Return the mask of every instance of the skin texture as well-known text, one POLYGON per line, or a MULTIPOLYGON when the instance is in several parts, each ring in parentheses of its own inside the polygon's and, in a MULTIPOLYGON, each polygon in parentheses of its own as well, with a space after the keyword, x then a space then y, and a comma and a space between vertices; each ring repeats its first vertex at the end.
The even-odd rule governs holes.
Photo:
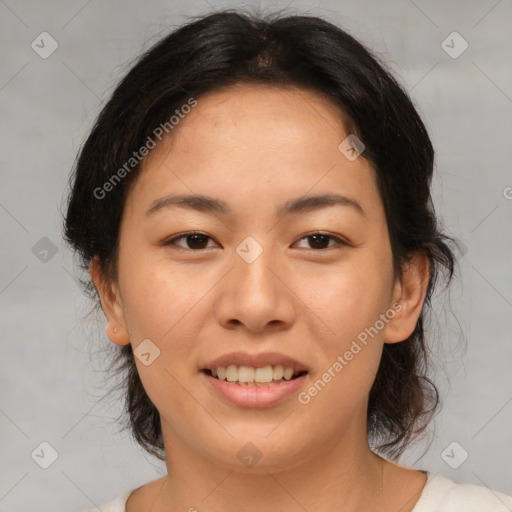
POLYGON ((401 279, 395 279, 385 214, 371 165, 363 156, 351 161, 337 148, 346 137, 342 112, 319 95, 307 90, 244 84, 198 97, 198 105, 180 122, 165 145, 152 151, 128 195, 121 226, 117 281, 107 282, 94 259, 91 263, 91 276, 99 292, 107 321, 106 333, 113 343, 138 345, 148 338, 160 349, 160 355, 149 367, 135 359, 145 389, 160 413, 167 458, 168 477, 146 484, 130 496, 126 510, 181 511, 195 507, 199 512, 229 510, 260 511, 330 511, 381 510, 411 511, 425 483, 425 474, 386 461, 369 450, 366 432, 366 411, 369 392, 379 365, 383 344, 400 342, 411 335, 421 311, 428 280, 428 263, 425 257, 415 254, 401 279), (209 390, 199 370, 212 359, 237 350, 253 353, 276 351, 296 359, 310 368, 303 390, 307 390, 347 350, 360 333, 399 302, 402 310, 305 406, 295 396, 274 407, 259 409, 238 408, 223 401, 209 390), (171 207, 146 215, 154 201, 170 194, 202 194, 227 201, 234 213, 228 216, 171 207), (312 211, 276 217, 275 208, 293 198, 334 192, 357 200, 365 214, 350 206, 331 206, 312 211), (235 250, 248 235, 257 240, 264 252, 249 264, 235 250), (237 453, 248 441, 261 451, 261 459, 250 469, 237 458, 237 453), (198 250, 184 238, 167 247, 162 242, 194 230, 211 237, 198 250), (305 236, 320 231, 334 236, 319 247, 305 236))

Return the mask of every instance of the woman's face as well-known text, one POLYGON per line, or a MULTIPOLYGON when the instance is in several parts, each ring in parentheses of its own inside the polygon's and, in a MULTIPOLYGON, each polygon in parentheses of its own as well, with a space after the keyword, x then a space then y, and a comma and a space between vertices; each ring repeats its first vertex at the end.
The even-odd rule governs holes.
MULTIPOLYGON (((384 209, 369 161, 338 148, 346 137, 339 110, 316 94, 303 90, 243 85, 197 97, 198 105, 175 126, 168 144, 152 151, 127 198, 121 228, 115 302, 110 319, 120 330, 110 338, 118 344, 133 343, 137 368, 146 391, 160 413, 168 459, 180 451, 241 472, 257 460, 255 470, 287 468, 341 446, 357 446, 366 441, 367 398, 376 373, 387 332, 399 318, 391 252, 384 209), (294 367, 308 372, 294 383, 248 387, 219 381, 205 372, 213 366, 269 366, 294 367), (172 204, 165 200, 179 195, 208 197, 213 206, 198 200, 172 204), (312 200, 325 195, 339 196, 339 201, 312 200), (204 236, 177 238, 193 231, 204 236), (326 236, 310 237, 319 231, 326 236), (226 360, 210 364, 222 356, 226 360)), ((251 370, 242 369, 243 378, 250 380, 251 370)), ((269 369, 256 372, 265 380, 269 369)))

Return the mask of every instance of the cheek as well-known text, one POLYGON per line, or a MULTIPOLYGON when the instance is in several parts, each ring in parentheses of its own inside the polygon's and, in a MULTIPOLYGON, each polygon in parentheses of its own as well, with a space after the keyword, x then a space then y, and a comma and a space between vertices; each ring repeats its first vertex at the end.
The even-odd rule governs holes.
MULTIPOLYGON (((141 258, 140 262, 124 272, 124 276, 120 274, 120 280, 124 279, 123 295, 124 311, 131 342, 136 355, 135 360, 140 378, 148 395, 159 411, 178 411, 186 416, 197 414, 197 407, 186 390, 191 374, 196 371, 191 365, 197 360, 198 340, 200 336, 202 322, 197 319, 208 312, 208 301, 203 300, 212 286, 207 277, 195 270, 193 273, 170 269, 167 265, 141 258), (152 362, 147 366, 143 359, 136 356, 143 350, 136 347, 144 340, 150 340, 157 348, 150 346, 149 351, 158 354, 154 359, 152 353, 150 357, 152 362)), ((180 422, 173 414, 166 420, 174 425, 177 430, 180 422)))
POLYGON ((366 409, 366 401, 378 369, 382 353, 384 332, 379 317, 386 312, 389 293, 389 281, 377 272, 363 271, 355 272, 353 267, 319 282, 323 287, 323 293, 315 294, 316 308, 323 323, 329 326, 328 334, 315 337, 316 349, 320 355, 319 369, 311 378, 310 385, 298 400, 304 407, 311 407, 312 417, 322 417, 326 429, 335 432, 339 425, 347 425, 359 413, 364 416, 366 409))
POLYGON ((173 333, 180 330, 186 317, 195 313, 194 307, 208 291, 209 285, 207 280, 204 276, 198 277, 197 269, 185 272, 181 269, 174 268, 160 259, 151 259, 142 255, 135 264, 123 267, 120 261, 120 285, 123 291, 123 301, 125 316, 131 339, 137 343, 138 339, 152 338, 156 340, 171 339, 173 333))
MULTIPOLYGON (((317 401, 317 407, 328 409, 330 404, 342 401, 347 409, 353 411, 356 406, 364 400, 372 385, 380 362, 386 323, 381 320, 388 310, 392 281, 391 259, 385 255, 379 257, 374 254, 367 256, 360 254, 345 265, 341 266, 334 272, 330 271, 324 276, 316 275, 314 283, 315 293, 311 293, 305 301, 309 300, 316 314, 329 329, 323 335, 315 337, 317 347, 321 355, 321 369, 314 377, 316 383, 305 398, 317 401)), ((311 285, 311 276, 303 279, 311 285)), ((344 411, 337 411, 343 416, 344 411)))
POLYGON ((391 267, 387 260, 380 261, 375 258, 370 258, 361 253, 334 269, 329 269, 324 272, 310 273, 304 276, 298 285, 300 289, 310 290, 301 297, 329 329, 324 341, 328 345, 341 349, 366 328, 371 327, 388 308, 392 284, 392 272, 391 267))
POLYGON ((123 299, 125 318, 132 345, 135 352, 135 359, 140 377, 146 391, 158 408, 185 411, 193 407, 188 395, 182 388, 197 371, 195 364, 205 347, 198 342, 204 337, 203 333, 206 317, 211 316, 212 306, 209 292, 218 280, 218 272, 202 272, 192 266, 179 268, 173 268, 165 261, 160 258, 153 259, 141 257, 137 264, 132 264, 132 268, 119 266, 120 273, 119 277, 123 292, 123 299), (150 352, 154 351, 158 355, 151 364, 146 366, 143 359, 138 359, 137 354, 147 350, 137 346, 144 340, 150 340, 156 347, 149 345, 150 352))

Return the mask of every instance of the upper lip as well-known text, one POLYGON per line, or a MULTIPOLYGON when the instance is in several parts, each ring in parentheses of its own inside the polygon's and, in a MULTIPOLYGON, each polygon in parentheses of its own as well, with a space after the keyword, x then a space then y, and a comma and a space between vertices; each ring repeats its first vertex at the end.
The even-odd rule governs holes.
POLYGON ((308 368, 300 362, 286 355, 275 352, 266 352, 257 354, 253 354, 238 351, 223 355, 207 363, 202 368, 202 370, 212 370, 221 367, 226 367, 230 365, 241 366, 245 366, 257 368, 269 365, 274 366, 281 365, 286 368, 292 368, 296 372, 307 372, 308 368))

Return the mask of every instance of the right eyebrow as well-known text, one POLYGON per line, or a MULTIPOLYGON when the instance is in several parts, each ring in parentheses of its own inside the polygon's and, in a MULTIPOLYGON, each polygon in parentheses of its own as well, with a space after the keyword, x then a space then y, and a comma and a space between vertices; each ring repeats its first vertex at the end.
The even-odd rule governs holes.
POLYGON ((189 194, 187 195, 172 195, 160 198, 154 201, 149 209, 147 210, 146 215, 149 216, 164 208, 169 208, 174 206, 209 213, 216 213, 224 215, 231 215, 233 212, 227 203, 219 199, 202 195, 195 194, 193 195, 189 194))

